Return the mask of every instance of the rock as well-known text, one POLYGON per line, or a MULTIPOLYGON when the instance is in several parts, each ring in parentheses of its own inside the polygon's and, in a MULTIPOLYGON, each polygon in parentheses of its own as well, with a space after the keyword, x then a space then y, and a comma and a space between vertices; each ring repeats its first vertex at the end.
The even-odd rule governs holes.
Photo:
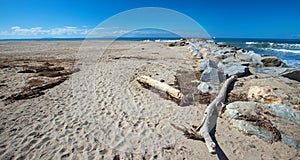
POLYGON ((229 104, 226 106, 226 110, 223 115, 226 118, 230 120, 230 123, 243 133, 249 135, 255 135, 265 141, 271 141, 275 139, 280 140, 290 146, 300 149, 300 124, 299 126, 300 118, 300 111, 295 110, 283 105, 273 104, 263 104, 255 102, 244 102, 238 101, 229 104))
POLYGON ((273 67, 266 67, 262 68, 257 68, 256 71, 258 73, 268 74, 274 76, 281 76, 300 82, 300 70, 295 68, 289 68, 273 67))
POLYGON ((206 59, 202 62, 203 63, 199 65, 198 69, 200 70, 204 70, 209 67, 213 68, 217 68, 217 64, 212 60, 208 59, 206 59))
POLYGON ((179 46, 183 46, 187 45, 186 40, 182 40, 178 41, 172 42, 167 45, 170 47, 179 46))
POLYGON ((202 74, 200 80, 202 82, 209 82, 219 84, 223 82, 226 78, 224 75, 224 73, 219 70, 215 68, 209 67, 207 67, 202 74))
POLYGON ((237 59, 232 55, 230 56, 228 56, 224 59, 221 61, 225 64, 230 64, 235 63, 240 61, 237 59))
POLYGON ((250 66, 258 68, 256 67, 263 67, 263 63, 260 61, 261 57, 261 56, 260 54, 256 54, 256 53, 252 51, 248 51, 242 54, 248 57, 251 57, 252 61, 252 63, 250 63, 250 66))
POLYGON ((233 48, 230 47, 225 49, 220 49, 215 52, 215 54, 223 54, 236 53, 236 50, 233 48))
MULTIPOLYGON (((229 56, 227 55, 215 55, 214 58, 221 60, 223 60, 227 58, 229 56)), ((205 55, 202 56, 204 57, 207 58, 207 56, 205 57, 205 55)))
POLYGON ((261 59, 261 55, 260 54, 256 54, 256 53, 252 51, 247 51, 249 52, 244 53, 248 55, 252 58, 252 61, 259 61, 261 59))
POLYGON ((294 80, 295 80, 299 82, 300 82, 300 70, 298 69, 290 69, 281 74, 281 76, 294 80))
POLYGON ((202 48, 198 51, 203 54, 209 51, 208 50, 207 48, 202 48))
POLYGON ((205 47, 201 47, 203 48, 199 49, 199 51, 202 57, 206 59, 206 58, 210 56, 210 50, 207 48, 205 47))
POLYGON ((248 92, 248 97, 247 95, 248 100, 264 103, 273 104, 281 104, 282 102, 282 101, 274 92, 272 88, 268 87, 251 86, 248 92))
POLYGON ((246 54, 235 54, 235 56, 238 60, 239 58, 239 61, 246 62, 252 62, 252 57, 250 55, 246 54))
POLYGON ((176 46, 176 43, 172 43, 168 44, 169 47, 173 47, 176 46))
POLYGON ((201 83, 200 84, 198 87, 198 89, 202 92, 207 93, 207 92, 211 93, 213 92, 217 92, 221 83, 226 79, 223 72, 215 68, 209 67, 207 67, 202 74, 200 78, 201 83))
POLYGON ((256 71, 258 73, 269 74, 267 75, 277 76, 283 74, 285 72, 290 70, 290 68, 273 67, 272 67, 265 67, 261 68, 257 68, 256 71))
POLYGON ((201 57, 202 55, 197 49, 192 52, 193 56, 197 56, 201 57))
POLYGON ((191 43, 190 43, 188 48, 191 53, 195 50, 196 50, 196 47, 191 43))
POLYGON ((204 52, 203 54, 203 58, 205 58, 205 59, 210 57, 211 55, 211 53, 209 52, 204 52))
POLYGON ((286 66, 286 64, 280 60, 280 58, 273 56, 266 56, 268 57, 264 57, 260 58, 260 60, 263 64, 265 67, 278 67, 282 66, 282 67, 286 66))
POLYGON ((223 67, 224 73, 224 74, 228 76, 229 77, 233 75, 237 75, 238 77, 242 77, 250 74, 249 68, 247 66, 231 65, 226 65, 223 67))
POLYGON ((212 85, 210 85, 206 82, 202 82, 198 85, 197 89, 204 93, 208 93, 212 91, 214 89, 210 86, 212 85))
POLYGON ((254 76, 249 76, 249 79, 244 79, 244 78, 240 80, 243 81, 243 85, 240 87, 237 86, 230 92, 238 95, 245 94, 246 99, 249 100, 267 103, 279 103, 281 100, 281 104, 288 106, 292 108, 299 108, 300 96, 300 86, 299 82, 285 78, 281 77, 271 77, 269 76, 267 77, 263 75, 258 75, 254 76), (254 86, 257 86, 258 89, 255 89, 254 86), (254 94, 254 97, 252 97, 252 94, 254 94))

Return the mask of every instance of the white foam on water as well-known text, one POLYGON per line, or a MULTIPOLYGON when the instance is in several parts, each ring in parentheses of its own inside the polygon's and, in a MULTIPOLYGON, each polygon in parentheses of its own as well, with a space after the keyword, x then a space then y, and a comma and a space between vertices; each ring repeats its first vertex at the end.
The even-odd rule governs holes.
POLYGON ((247 42, 244 44, 248 45, 252 45, 259 44, 258 42, 247 42))
POLYGON ((296 50, 282 49, 269 49, 271 50, 279 52, 287 52, 300 54, 300 50, 296 50))
POLYGON ((157 42, 164 42, 168 43, 179 42, 180 40, 181 39, 174 40, 170 40, 172 39, 168 40, 167 39, 165 40, 158 39, 154 41, 157 42))

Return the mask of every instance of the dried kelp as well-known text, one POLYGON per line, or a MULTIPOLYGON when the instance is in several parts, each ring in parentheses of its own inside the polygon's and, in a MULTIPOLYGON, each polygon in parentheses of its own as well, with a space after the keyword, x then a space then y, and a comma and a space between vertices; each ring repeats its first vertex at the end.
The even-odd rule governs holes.
POLYGON ((235 118, 235 119, 240 120, 244 120, 250 122, 254 125, 262 128, 266 130, 271 132, 273 136, 272 137, 269 141, 271 143, 276 142, 281 140, 281 134, 279 130, 272 124, 270 120, 253 115, 240 115, 236 117, 235 118))

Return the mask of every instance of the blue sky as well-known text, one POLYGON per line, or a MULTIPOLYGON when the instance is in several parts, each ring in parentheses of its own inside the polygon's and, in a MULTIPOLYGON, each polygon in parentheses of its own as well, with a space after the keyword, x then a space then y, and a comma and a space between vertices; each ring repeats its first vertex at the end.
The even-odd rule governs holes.
MULTIPOLYGON (((211 36, 220 37, 245 38, 300 38, 300 1, 296 0, 275 1, 263 0, 192 0, 187 1, 179 0, 104 0, 29 0, 0 0, 0 38, 30 38, 53 37, 84 37, 92 30, 96 27, 101 28, 101 23, 111 17, 121 12, 136 8, 145 7, 159 7, 171 9, 188 16, 200 24, 211 36)), ((155 18, 143 19, 143 14, 136 17, 123 19, 110 28, 109 32, 122 34, 129 31, 121 27, 131 24, 144 26, 156 23, 155 18)), ((174 18, 167 22, 170 28, 177 26, 177 29, 187 30, 190 29, 184 20, 174 18)), ((106 25, 103 30, 108 29, 106 25)), ((155 15, 160 18, 159 14, 155 15)))

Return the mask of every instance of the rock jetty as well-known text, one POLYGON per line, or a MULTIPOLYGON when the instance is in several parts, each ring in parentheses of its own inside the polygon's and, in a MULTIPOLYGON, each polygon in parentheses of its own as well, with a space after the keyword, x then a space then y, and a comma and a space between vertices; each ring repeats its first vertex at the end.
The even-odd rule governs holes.
POLYGON ((263 56, 252 51, 248 51, 244 49, 215 43, 214 41, 201 39, 189 39, 184 43, 188 45, 188 49, 191 55, 198 60, 198 65, 197 70, 202 72, 198 88, 201 92, 208 93, 217 93, 222 83, 229 77, 233 75, 239 76, 228 96, 227 104, 223 113, 223 117, 227 119, 229 123, 243 133, 249 135, 255 135, 265 141, 272 142, 281 141, 300 150, 300 70, 296 68, 290 68, 277 57, 271 56, 263 56))

